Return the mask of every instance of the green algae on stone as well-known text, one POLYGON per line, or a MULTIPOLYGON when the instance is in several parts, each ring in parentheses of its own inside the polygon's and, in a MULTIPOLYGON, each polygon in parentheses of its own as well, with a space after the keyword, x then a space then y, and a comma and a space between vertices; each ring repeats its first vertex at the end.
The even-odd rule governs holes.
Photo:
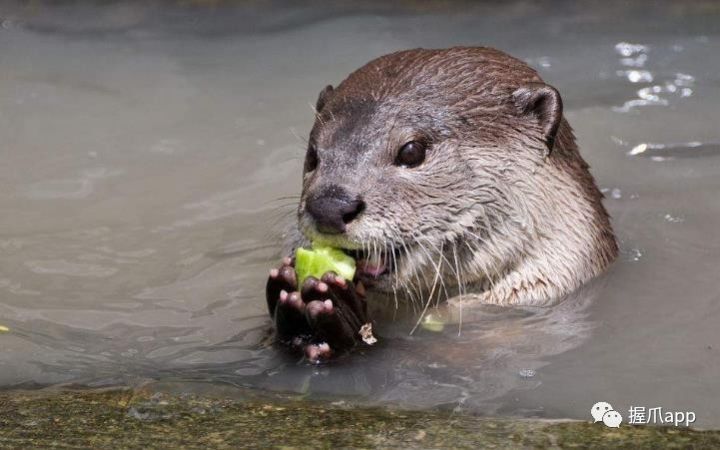
POLYGON ((249 396, 245 402, 122 390, 108 391, 7 391, 0 394, 0 448, 90 447, 95 448, 278 448, 289 447, 334 448, 338 447, 371 448, 381 447, 424 448, 612 447, 619 448, 720 448, 720 431, 698 431, 684 428, 623 426, 613 429, 585 422, 506 419, 493 419, 431 411, 402 411, 379 408, 343 407, 313 402, 249 396))

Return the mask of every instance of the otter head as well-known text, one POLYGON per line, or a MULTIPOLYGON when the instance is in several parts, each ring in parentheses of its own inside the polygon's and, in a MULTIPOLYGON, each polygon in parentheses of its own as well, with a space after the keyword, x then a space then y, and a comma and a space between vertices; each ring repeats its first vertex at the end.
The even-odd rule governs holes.
POLYGON ((535 238, 538 216, 532 210, 534 192, 549 188, 534 181, 536 170, 558 151, 565 160, 575 147, 558 145, 558 131, 563 126, 561 98, 555 89, 542 82, 537 73, 522 62, 496 50, 485 48, 456 48, 445 50, 410 50, 379 57, 353 73, 335 88, 327 86, 317 99, 317 117, 309 137, 303 176, 303 188, 298 213, 300 229, 307 238, 342 248, 358 259, 358 274, 379 289, 431 289, 439 283, 459 285, 485 279, 491 280, 517 262, 535 238))

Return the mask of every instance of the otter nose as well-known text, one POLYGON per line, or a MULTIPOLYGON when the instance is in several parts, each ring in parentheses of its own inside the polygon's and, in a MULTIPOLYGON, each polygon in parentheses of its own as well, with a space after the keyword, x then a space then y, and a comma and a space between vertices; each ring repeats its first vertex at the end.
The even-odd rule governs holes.
POLYGON ((314 220, 318 231, 325 234, 339 234, 344 232, 347 224, 353 221, 365 209, 365 204, 362 199, 358 196, 354 198, 344 189, 337 186, 331 185, 309 196, 306 200, 306 211, 314 220))

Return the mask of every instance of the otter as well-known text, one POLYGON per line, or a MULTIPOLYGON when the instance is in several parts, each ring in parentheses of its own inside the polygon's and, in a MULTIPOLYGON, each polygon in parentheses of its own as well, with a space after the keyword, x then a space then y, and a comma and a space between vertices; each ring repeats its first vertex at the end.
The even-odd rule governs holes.
POLYGON ((459 295, 478 303, 543 306, 552 304, 603 272, 617 256, 618 248, 602 196, 578 149, 572 129, 563 115, 562 97, 527 64, 496 49, 484 47, 458 47, 446 49, 414 49, 385 55, 367 63, 335 87, 327 86, 317 98, 315 123, 310 133, 303 172, 297 224, 288 237, 285 253, 292 256, 294 249, 315 240, 342 249, 358 260, 356 280, 344 280, 331 273, 297 287, 290 256, 271 272, 265 293, 280 339, 304 350, 311 360, 320 360, 357 341, 357 329, 368 320, 364 288, 391 293, 395 298, 428 299, 443 292, 448 297, 459 295))

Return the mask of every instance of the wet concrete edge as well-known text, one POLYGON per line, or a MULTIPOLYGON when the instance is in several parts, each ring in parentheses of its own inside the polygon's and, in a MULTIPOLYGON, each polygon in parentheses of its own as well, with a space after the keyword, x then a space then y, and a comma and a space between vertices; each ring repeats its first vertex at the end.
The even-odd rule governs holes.
POLYGON ((414 411, 359 407, 344 404, 315 402, 265 395, 249 391, 246 398, 233 400, 156 392, 140 389, 72 390, 46 389, 42 390, 0 392, 0 448, 90 447, 95 448, 190 448, 198 447, 233 448, 303 447, 322 448, 352 447, 357 448, 393 447, 412 448, 535 448, 570 447, 593 448, 602 447, 625 448, 720 448, 720 431, 669 427, 650 427, 622 425, 617 429, 580 421, 547 421, 531 419, 490 418, 430 411, 414 411))

